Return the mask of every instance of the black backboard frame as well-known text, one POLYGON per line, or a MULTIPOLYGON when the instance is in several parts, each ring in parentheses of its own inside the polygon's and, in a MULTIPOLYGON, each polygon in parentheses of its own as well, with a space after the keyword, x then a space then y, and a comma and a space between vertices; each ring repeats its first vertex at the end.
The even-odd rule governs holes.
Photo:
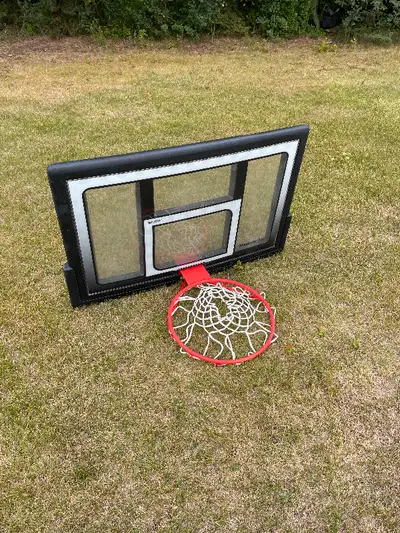
MULTIPOLYGON (((103 290, 95 294, 89 293, 85 280, 85 275, 81 259, 80 249, 68 187, 68 181, 146 169, 195 161, 273 145, 298 140, 298 146, 275 241, 237 251, 230 256, 207 264, 207 269, 211 272, 231 267, 239 260, 245 262, 268 256, 281 251, 284 247, 291 220, 290 208, 309 132, 307 124, 278 130, 186 145, 129 154, 53 164, 48 167, 48 176, 67 258, 67 262, 63 268, 72 306, 74 307, 142 290, 150 289, 158 285, 176 282, 179 278, 179 271, 163 273, 148 279, 140 278, 111 283, 103 286, 103 290)), ((136 184, 140 189, 139 197, 143 204, 143 211, 154 209, 149 198, 149 188, 151 184, 146 180, 136 184)), ((243 193, 243 181, 245 173, 238 172, 237 190, 233 192, 234 198, 243 193)))

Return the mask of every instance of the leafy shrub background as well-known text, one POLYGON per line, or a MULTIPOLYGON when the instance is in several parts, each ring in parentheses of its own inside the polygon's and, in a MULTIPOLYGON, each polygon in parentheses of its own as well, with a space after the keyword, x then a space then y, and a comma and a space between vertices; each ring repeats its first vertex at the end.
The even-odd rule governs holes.
POLYGON ((343 24, 344 28, 351 34, 352 30, 359 27, 369 28, 377 30, 387 29, 392 30, 396 30, 400 29, 400 0, 336 0, 336 4, 342 8, 344 13, 343 24))
POLYGON ((314 2, 307 0, 273 0, 269 1, 261 0, 251 0, 241 4, 247 8, 246 11, 247 18, 253 28, 258 29, 263 35, 271 37, 276 36, 286 36, 299 35, 308 33, 311 29, 310 23, 312 15, 314 2))
POLYGON ((213 33, 229 35, 244 35, 254 30, 266 36, 275 35, 298 35, 310 29, 309 21, 313 0, 145 0, 3 0, 3 5, 0 9, 0 23, 17 25, 26 33, 51 33, 69 35, 80 33, 104 32, 105 36, 125 37, 141 35, 154 37, 175 36, 196 36, 213 33))
POLYGON ((373 28, 375 32, 383 28, 395 30, 400 29, 400 0, 184 0, 0 0, 0 27, 10 24, 29 34, 43 33, 61 35, 92 34, 104 37, 134 37, 141 39, 148 37, 160 38, 168 36, 181 37, 188 36, 194 38, 204 34, 233 35, 245 35, 249 33, 258 33, 265 37, 283 36, 287 37, 307 34, 315 30, 315 14, 320 13, 327 5, 340 10, 344 28, 350 33, 359 26, 373 28))

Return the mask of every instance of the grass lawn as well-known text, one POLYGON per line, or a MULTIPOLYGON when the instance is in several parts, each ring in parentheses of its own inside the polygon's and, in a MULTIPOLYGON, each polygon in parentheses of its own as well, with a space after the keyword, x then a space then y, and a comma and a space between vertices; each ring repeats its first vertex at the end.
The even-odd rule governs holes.
POLYGON ((306 532, 375 533, 400 531, 399 337, 400 247, 399 236, 400 48, 339 47, 335 53, 319 53, 314 42, 267 45, 251 42, 132 48, 116 45, 101 47, 84 40, 0 40, 0 368, 1 374, 0 531, 6 533, 187 533, 192 532, 289 533, 306 532), (264 291, 277 310, 279 341, 266 353, 243 366, 217 368, 181 355, 167 333, 166 309, 178 285, 72 310, 60 268, 65 258, 46 175, 48 163, 167 146, 283 127, 307 122, 312 130, 293 205, 294 217, 284 253, 224 274, 264 291))

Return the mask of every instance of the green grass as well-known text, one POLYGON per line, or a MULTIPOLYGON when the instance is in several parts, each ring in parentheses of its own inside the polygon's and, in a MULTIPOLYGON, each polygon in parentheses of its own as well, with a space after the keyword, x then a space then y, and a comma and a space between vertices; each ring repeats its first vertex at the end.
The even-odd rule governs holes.
POLYGON ((34 39, 30 41, 0 41, 0 369, 1 373, 0 530, 8 533, 203 532, 287 532, 394 533, 400 531, 399 464, 399 238, 399 48, 339 47, 334 54, 320 54, 314 43, 258 45, 227 42, 170 49, 97 47, 85 41, 34 39), (166 310, 178 284, 72 311, 60 267, 65 258, 45 171, 50 162, 134 151, 265 130, 307 122, 312 131, 293 205, 294 217, 284 254, 228 271, 229 276, 267 292, 268 300, 277 307, 279 341, 265 354, 240 367, 215 368, 181 355, 166 328, 166 310))

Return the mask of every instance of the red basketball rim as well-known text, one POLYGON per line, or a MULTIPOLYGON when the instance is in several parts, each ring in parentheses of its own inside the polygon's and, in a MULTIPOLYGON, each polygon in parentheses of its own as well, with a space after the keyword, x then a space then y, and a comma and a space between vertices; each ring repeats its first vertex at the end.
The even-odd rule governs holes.
POLYGON ((275 330, 275 317, 270 305, 263 296, 254 289, 242 283, 227 279, 219 278, 207 278, 203 282, 190 284, 184 287, 175 295, 170 304, 168 310, 168 328, 171 335, 181 348, 187 352, 189 356, 220 366, 220 365, 239 364, 253 359, 268 349, 273 339, 275 330), (226 285, 237 286, 249 292, 251 296, 263 303, 269 314, 270 326, 270 333, 264 345, 252 354, 236 359, 217 359, 211 358, 199 353, 192 349, 183 342, 176 332, 173 325, 173 313, 181 296, 185 293, 203 284, 203 283, 212 284, 220 283, 226 285))

